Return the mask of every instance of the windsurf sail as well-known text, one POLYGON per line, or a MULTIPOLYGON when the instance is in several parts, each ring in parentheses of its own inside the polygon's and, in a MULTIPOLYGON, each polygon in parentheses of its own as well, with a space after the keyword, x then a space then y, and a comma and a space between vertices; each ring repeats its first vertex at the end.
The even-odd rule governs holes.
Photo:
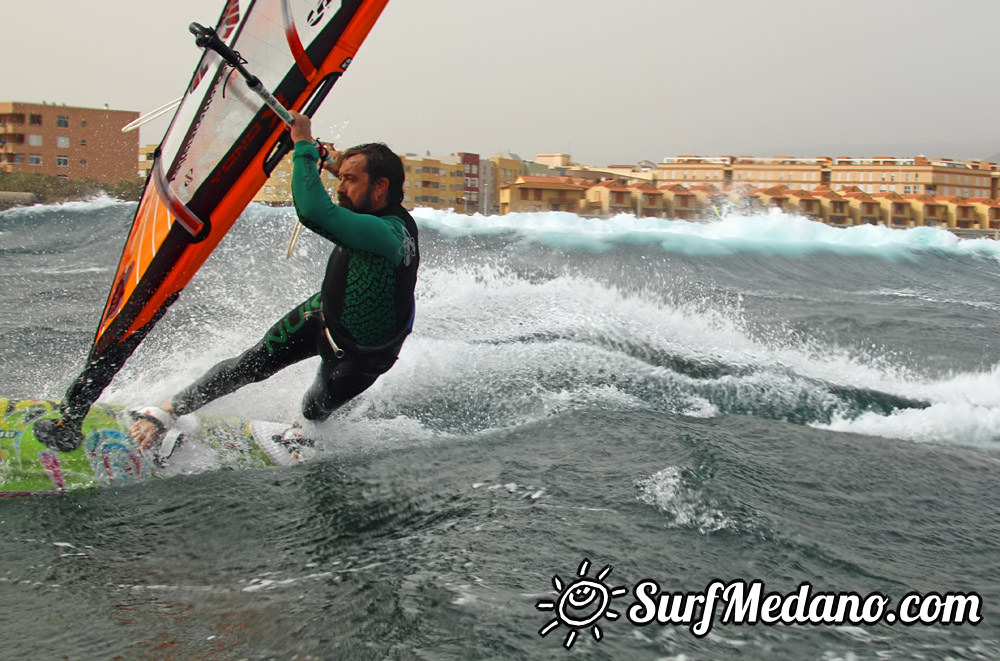
MULTIPOLYGON (((292 145, 281 120, 217 52, 206 48, 156 153, 83 371, 70 387, 63 404, 63 417, 68 420, 80 419, 216 247, 292 145)), ((311 116, 348 66, 389 0, 227 0, 215 31, 219 38, 236 52, 282 106, 311 116)))

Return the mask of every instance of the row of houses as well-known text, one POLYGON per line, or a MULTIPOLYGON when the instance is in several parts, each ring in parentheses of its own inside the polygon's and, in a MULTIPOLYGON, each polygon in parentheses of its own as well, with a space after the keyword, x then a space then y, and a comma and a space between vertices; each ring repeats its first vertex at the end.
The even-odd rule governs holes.
MULTIPOLYGON (((713 214, 727 204, 749 209, 776 206, 834 224, 881 223, 898 226, 940 224, 958 228, 968 227, 995 228, 994 201, 1000 198, 1000 170, 994 162, 944 159, 880 157, 874 158, 829 157, 677 156, 654 162, 596 167, 574 163, 569 154, 539 154, 533 162, 509 153, 486 157, 466 151, 444 156, 401 154, 406 172, 405 204, 470 213, 493 214, 524 210, 566 210, 592 215, 607 215, 621 212, 682 218, 713 214)), ((0 104, 0 170, 8 172, 39 172, 69 178, 88 178, 111 183, 136 175, 146 177, 155 145, 139 148, 137 132, 122 134, 121 127, 137 117, 138 112, 10 102, 0 104)), ((268 204, 290 204, 291 159, 285 158, 255 199, 268 204)))
MULTIPOLYGON (((455 210, 461 213, 497 214, 499 210, 497 192, 499 186, 511 183, 525 171, 539 171, 548 172, 548 168, 535 168, 513 155, 500 155, 485 159, 475 153, 462 152, 444 156, 419 155, 408 153, 400 155, 405 169, 404 206, 455 210)), ((290 203, 291 157, 286 157, 275 169, 254 200, 265 204, 282 205, 290 203)), ((324 172, 324 177, 328 177, 328 188, 336 185, 333 178, 324 172)), ((155 147, 143 148, 150 156, 155 147)))
POLYGON ((792 189, 782 184, 763 188, 743 185, 722 189, 709 183, 690 187, 677 183, 658 186, 648 181, 631 182, 618 178, 597 182, 571 177, 523 176, 500 189, 500 213, 567 211, 587 216, 605 217, 624 213, 638 216, 695 220, 720 216, 731 209, 746 213, 759 213, 774 208, 838 226, 881 224, 897 227, 934 226, 962 229, 1000 229, 1000 201, 992 197, 963 197, 957 195, 903 194, 892 192, 869 193, 854 185, 836 191, 823 185, 812 190, 792 189))
POLYGON ((813 190, 822 187, 839 190, 851 187, 870 193, 957 195, 968 198, 997 197, 1000 172, 995 163, 988 161, 967 161, 919 156, 906 158, 890 157, 859 158, 851 157, 817 157, 813 158, 733 156, 708 157, 692 156, 667 157, 655 166, 655 178, 660 183, 680 183, 690 186, 710 184, 725 188, 747 184, 767 187, 781 184, 793 189, 813 190))

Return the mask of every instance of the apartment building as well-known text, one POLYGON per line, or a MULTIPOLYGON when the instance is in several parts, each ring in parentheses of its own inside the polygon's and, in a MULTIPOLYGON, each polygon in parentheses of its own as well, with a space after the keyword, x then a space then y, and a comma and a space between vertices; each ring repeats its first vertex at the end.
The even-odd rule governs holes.
POLYGON ((710 157, 694 156, 665 157, 656 167, 655 174, 656 181, 661 184, 680 184, 688 187, 703 184, 712 184, 717 185, 721 188, 731 184, 733 157, 729 156, 710 157))
POLYGON ((813 158, 733 156, 708 157, 694 156, 667 157, 657 165, 656 178, 660 184, 675 183, 690 187, 709 184, 725 189, 745 185, 760 188, 782 185, 799 190, 814 190, 824 186, 835 191, 856 187, 869 194, 881 193, 951 195, 966 197, 997 197, 1000 174, 995 163, 946 159, 878 157, 880 158, 822 157, 813 158))
POLYGON ((460 156, 431 157, 428 153, 424 158, 413 154, 407 154, 402 157, 406 178, 404 186, 404 206, 413 207, 430 207, 442 209, 451 208, 464 212, 466 208, 465 192, 466 188, 464 164, 460 156))
POLYGON ((742 156, 732 159, 728 183, 739 185, 746 183, 763 187, 782 185, 795 189, 810 190, 816 188, 825 183, 824 171, 829 159, 819 158, 769 157, 765 158, 742 156))
POLYGON ((139 117, 139 113, 131 111, 75 107, 43 103, 0 102, 0 168, 5 172, 38 173, 66 178, 86 178, 105 183, 114 183, 136 177, 135 165, 139 149, 139 132, 122 133, 121 128, 139 117))
POLYGON ((950 159, 929 159, 924 157, 904 158, 857 158, 839 157, 829 160, 829 185, 835 190, 850 186, 856 186, 868 193, 884 193, 893 192, 904 195, 917 194, 946 195, 958 195, 964 197, 996 197, 997 165, 992 163, 976 161, 958 161, 950 159))
POLYGON ((463 196, 465 200, 465 207, 463 211, 470 214, 475 213, 486 213, 485 201, 481 196, 481 160, 479 154, 461 152, 457 155, 461 159, 464 175, 464 181, 463 196))

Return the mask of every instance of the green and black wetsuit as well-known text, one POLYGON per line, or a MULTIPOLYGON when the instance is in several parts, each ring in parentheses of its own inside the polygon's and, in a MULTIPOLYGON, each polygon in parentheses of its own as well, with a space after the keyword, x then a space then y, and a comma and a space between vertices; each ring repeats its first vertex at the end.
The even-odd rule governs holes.
POLYGON ((318 153, 314 144, 302 140, 295 145, 292 184, 293 201, 302 224, 336 244, 329 259, 321 291, 303 301, 270 328, 261 341, 237 357, 218 363, 206 375, 171 399, 176 414, 186 414, 249 383, 264 380, 285 367, 317 354, 322 357, 318 375, 303 399, 303 414, 307 419, 320 420, 374 383, 395 361, 404 340, 412 327, 414 312, 414 293, 419 256, 417 228, 410 214, 399 205, 383 208, 373 214, 359 214, 334 204, 324 189, 317 165, 318 153))

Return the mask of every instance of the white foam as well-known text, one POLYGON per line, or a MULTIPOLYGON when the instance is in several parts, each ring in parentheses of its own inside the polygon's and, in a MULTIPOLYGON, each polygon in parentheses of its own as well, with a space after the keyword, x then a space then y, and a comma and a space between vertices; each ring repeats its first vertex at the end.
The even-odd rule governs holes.
POLYGON ((887 415, 868 413, 852 419, 837 416, 828 424, 813 424, 818 428, 928 443, 982 447, 992 449, 1000 448, 1000 366, 987 372, 955 375, 949 378, 921 383, 906 383, 904 389, 910 390, 915 396, 929 400, 931 405, 926 408, 914 408, 897 410, 887 415))
POLYGON ((884 226, 864 225, 840 228, 772 208, 767 213, 751 215, 731 211, 718 220, 698 221, 640 218, 630 214, 622 214, 606 219, 594 219, 567 212, 512 213, 501 216, 466 215, 419 207, 413 213, 420 223, 450 237, 512 233, 527 240, 559 248, 604 250, 614 243, 660 244, 664 250, 699 255, 722 255, 740 251, 762 252, 768 254, 802 255, 817 251, 830 251, 848 254, 863 254, 894 259, 909 253, 931 249, 953 253, 1000 257, 1000 242, 987 239, 961 239, 947 230, 929 227, 895 229, 884 226))
POLYGON ((42 212, 59 211, 85 212, 102 210, 115 206, 135 205, 138 203, 124 201, 109 196, 105 193, 100 193, 87 199, 56 203, 36 204, 11 208, 0 213, 5 218, 17 218, 29 216, 42 212))
POLYGON ((636 485, 638 490, 637 499, 642 503, 653 506, 666 515, 668 527, 685 528, 695 528, 704 534, 736 526, 734 521, 722 511, 708 504, 700 489, 688 485, 684 478, 682 469, 673 465, 661 470, 649 477, 639 481, 636 485))
MULTIPOLYGON (((449 438, 453 434, 483 433, 544 419, 566 411, 593 408, 633 409, 651 406, 682 415, 708 418, 719 414, 718 393, 747 404, 794 403, 806 395, 835 410, 838 397, 825 394, 816 382, 928 401, 932 406, 886 414, 842 415, 816 427, 928 442, 990 446, 1000 409, 1000 379, 995 372, 932 379, 905 368, 880 346, 868 351, 833 347, 777 331, 764 338, 746 328, 739 299, 726 303, 667 300, 668 292, 623 290, 578 274, 533 279, 492 263, 445 267, 426 264, 421 268, 416 327, 395 366, 335 418, 314 430, 340 447, 422 443, 449 438), (659 355, 696 365, 721 366, 720 376, 692 376, 659 361, 659 355)), ((184 306, 172 311, 129 361, 104 398, 131 405, 159 404, 217 362, 249 347, 293 302, 315 290, 327 244, 299 243, 315 264, 275 260, 247 269, 261 279, 236 284, 214 265, 185 292, 184 306), (207 310, 194 329, 176 310, 190 311, 199 306, 207 310)), ((485 217, 422 209, 415 212, 421 224, 453 236, 511 232, 544 242, 585 241, 598 248, 622 241, 652 242, 676 248, 685 238, 720 249, 809 251, 839 246, 889 256, 896 250, 993 251, 993 241, 965 242, 946 232, 928 228, 901 231, 871 226, 840 229, 775 212, 759 217, 729 216, 718 222, 698 223, 621 216, 599 221, 565 213, 540 213, 485 217)), ((217 414, 291 422, 298 419, 301 396, 315 375, 317 360, 311 359, 211 404, 206 410, 217 414)), ((261 217, 272 234, 291 220, 292 211, 253 206, 247 212, 261 217)), ((242 266, 256 258, 229 247, 242 266)), ((899 296, 924 296, 902 289, 899 296)))

